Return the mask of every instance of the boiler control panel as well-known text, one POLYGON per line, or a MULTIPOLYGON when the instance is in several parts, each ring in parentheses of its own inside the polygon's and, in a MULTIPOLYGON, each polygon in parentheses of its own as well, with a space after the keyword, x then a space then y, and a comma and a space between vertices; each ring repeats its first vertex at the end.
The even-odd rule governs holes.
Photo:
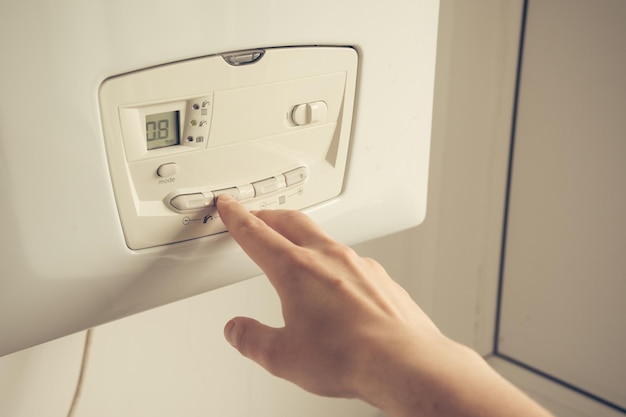
POLYGON ((225 228, 215 208, 216 197, 225 192, 232 195, 250 209, 305 208, 335 197, 341 192, 347 158, 357 77, 358 55, 354 49, 346 47, 290 47, 260 49, 220 54, 137 71, 107 79, 100 88, 100 101, 104 135, 113 187, 127 246, 132 249, 141 249, 184 241, 223 232, 225 228))

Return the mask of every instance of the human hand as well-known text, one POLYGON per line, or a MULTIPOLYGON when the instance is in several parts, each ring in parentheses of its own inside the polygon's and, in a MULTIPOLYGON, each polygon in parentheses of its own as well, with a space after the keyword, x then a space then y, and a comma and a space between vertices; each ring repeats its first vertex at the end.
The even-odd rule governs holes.
POLYGON ((233 199, 221 197, 218 201, 218 209, 221 217, 233 237, 265 273, 277 291, 282 305, 285 327, 280 329, 269 328, 250 318, 237 318, 230 321, 225 328, 225 335, 228 341, 244 355, 257 362, 274 374, 292 381, 308 390, 322 395, 350 397, 359 396, 362 381, 370 377, 364 364, 375 364, 378 360, 372 345, 387 345, 397 339, 390 330, 439 336, 437 328, 412 300, 405 290, 392 280, 378 263, 370 259, 360 257, 351 249, 334 241, 301 212, 270 210, 251 213, 233 199))
POLYGON ((378 263, 370 259, 360 257, 351 249, 333 240, 303 214, 296 211, 270 210, 250 213, 233 198, 225 194, 219 197, 217 207, 223 221, 233 237, 250 257, 264 272, 278 293, 285 323, 284 328, 271 328, 251 318, 237 317, 227 323, 224 330, 226 339, 245 356, 255 361, 273 374, 291 381, 307 390, 321 395, 363 399, 395 416, 463 416, 549 415, 529 413, 533 404, 493 372, 477 354, 445 337, 405 291, 393 281, 378 263), (524 404, 519 415, 501 407, 510 404, 524 404), (482 400, 483 387, 491 392, 482 400), (483 413, 492 404, 493 414, 483 413))

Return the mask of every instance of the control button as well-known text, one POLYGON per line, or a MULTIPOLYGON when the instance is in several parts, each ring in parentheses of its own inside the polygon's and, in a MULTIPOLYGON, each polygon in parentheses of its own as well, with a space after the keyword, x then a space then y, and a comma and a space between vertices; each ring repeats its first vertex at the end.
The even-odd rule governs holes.
POLYGON ((215 190, 212 192, 215 198, 222 194, 228 194, 239 201, 255 198, 255 190, 252 184, 245 184, 236 187, 232 187, 224 189, 219 190, 215 190))
POLYGON ((308 168, 303 166, 284 173, 283 174, 285 178, 287 187, 304 181, 308 176, 308 168))
POLYGON ((252 184, 244 184, 246 185, 242 185, 235 187, 239 190, 240 196, 240 200, 245 200, 250 199, 255 197, 255 190, 252 184))
POLYGON ((327 105, 323 100, 314 102, 295 105, 291 113, 291 121, 296 125, 300 126, 320 122, 326 119, 327 111, 327 105))
POLYGON ((191 194, 184 194, 178 195, 174 197, 170 200, 170 204, 175 208, 179 210, 191 210, 203 208, 212 205, 213 197, 212 193, 193 193, 191 194))
POLYGON ((319 101, 308 104, 310 111, 310 123, 317 123, 325 120, 327 113, 327 104, 323 101, 319 101))
POLYGON ((263 180, 252 183, 253 188, 254 186, 256 196, 258 196, 271 193, 286 187, 285 177, 281 174, 280 176, 268 178, 263 180))
POLYGON ((240 200, 240 194, 239 190, 235 187, 230 187, 232 188, 229 188, 217 190, 212 191, 213 194, 215 199, 217 199, 219 195, 226 194, 227 194, 231 195, 234 199, 239 200, 240 200))
POLYGON ((159 166, 157 170, 157 175, 161 177, 169 177, 177 174, 178 170, 178 165, 175 163, 167 163, 159 166))
POLYGON ((291 115, 292 122, 296 125, 300 126, 305 125, 309 123, 309 113, 307 104, 299 104, 293 108, 291 115))

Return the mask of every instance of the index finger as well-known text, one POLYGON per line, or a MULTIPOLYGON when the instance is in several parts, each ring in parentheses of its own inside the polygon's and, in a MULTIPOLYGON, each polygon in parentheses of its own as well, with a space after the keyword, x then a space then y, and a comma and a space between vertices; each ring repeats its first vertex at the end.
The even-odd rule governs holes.
POLYGON ((217 198, 217 208, 222 220, 232 236, 246 253, 266 274, 271 281, 280 271, 281 266, 285 264, 282 260, 298 247, 291 242, 250 212, 231 196, 224 193, 217 198))
POLYGON ((289 240, 297 246, 314 248, 312 247, 328 245, 333 240, 307 216, 299 211, 289 210, 264 210, 254 214, 270 227, 289 240))

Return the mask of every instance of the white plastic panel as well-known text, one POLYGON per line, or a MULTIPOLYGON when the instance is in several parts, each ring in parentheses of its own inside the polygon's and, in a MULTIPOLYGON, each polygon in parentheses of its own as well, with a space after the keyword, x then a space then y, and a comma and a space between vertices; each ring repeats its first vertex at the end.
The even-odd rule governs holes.
MULTIPOLYGON (((86 4, 37 2, 36 6, 19 1, 0 5, 0 51, 3 57, 0 84, 0 214, 0 355, 254 276, 261 273, 225 233, 135 251, 128 247, 118 208, 105 141, 105 122, 102 118, 98 91, 103 82, 113 76, 232 51, 300 45, 348 46, 357 52, 359 65, 351 134, 341 192, 335 197, 304 209, 320 226, 342 242, 355 243, 420 224, 425 215, 438 15, 438 0, 394 0, 386 3, 320 0, 312 8, 307 2, 274 0, 213 2, 180 1, 166 4, 147 1, 97 1, 86 4), (159 30, 180 21, 175 30, 159 30), (382 28, 379 22, 395 22, 382 28)), ((218 187, 242 186, 258 178, 247 175, 239 181, 208 185, 218 187)), ((267 176, 281 175, 300 165, 280 166, 267 176)), ((202 90, 178 98, 201 97, 214 92, 202 90)), ((329 123, 315 129, 333 129, 329 123)), ((132 163, 150 163, 140 158, 132 163)), ((335 114, 329 103, 328 115, 335 114)), ((267 68, 270 75, 279 69, 267 68)))
POLYGON ((256 60, 247 64, 231 65, 226 58, 248 56, 248 51, 210 56, 136 72, 107 79, 99 90, 105 139, 115 194, 127 244, 132 249, 142 249, 210 235, 226 231, 213 204, 217 195, 225 189, 251 209, 301 209, 337 196, 342 187, 352 121, 358 58, 355 49, 344 47, 294 47, 256 50, 256 60))

